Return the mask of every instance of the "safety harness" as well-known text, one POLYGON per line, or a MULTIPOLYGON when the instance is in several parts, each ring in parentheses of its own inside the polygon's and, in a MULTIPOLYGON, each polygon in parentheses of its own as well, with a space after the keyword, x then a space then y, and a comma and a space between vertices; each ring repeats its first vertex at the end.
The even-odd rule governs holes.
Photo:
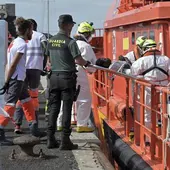
POLYGON ((132 63, 127 57, 124 57, 124 59, 131 67, 132 63))
POLYGON ((137 58, 134 50, 133 52, 135 60, 136 62, 137 58))
POLYGON ((154 55, 154 65, 149 68, 142 73, 141 75, 143 75, 143 76, 149 72, 155 69, 157 69, 164 73, 166 75, 168 76, 166 77, 169 77, 168 72, 167 72, 163 69, 157 66, 156 59, 156 54, 159 55, 160 55, 160 51, 156 50, 152 50, 147 52, 143 55, 145 56, 152 55, 154 55))
MULTIPOLYGON (((127 57, 124 57, 124 59, 131 67, 132 63, 127 57)), ((137 60, 137 58, 135 52, 133 50, 133 53, 135 61, 137 60)))

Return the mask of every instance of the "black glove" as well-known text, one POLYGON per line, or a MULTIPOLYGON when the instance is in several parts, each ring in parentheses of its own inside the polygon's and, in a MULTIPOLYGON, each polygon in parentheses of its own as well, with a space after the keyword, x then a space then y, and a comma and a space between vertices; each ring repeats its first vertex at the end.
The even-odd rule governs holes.
POLYGON ((47 71, 47 78, 50 79, 52 73, 51 69, 50 71, 47 71))
POLYGON ((41 76, 46 76, 47 75, 47 71, 46 70, 42 70, 44 71, 41 71, 41 76))
POLYGON ((126 62, 127 62, 131 67, 132 63, 127 57, 124 57, 126 62))
POLYGON ((111 65, 111 60, 108 58, 99 58, 98 60, 97 58, 96 65, 107 68, 111 65))
POLYGON ((9 87, 9 83, 5 83, 4 85, 0 90, 0 95, 2 95, 7 91, 9 87))
POLYGON ((41 72, 41 76, 47 76, 47 78, 50 78, 52 71, 50 70, 51 71, 44 70, 41 72))
POLYGON ((118 60, 122 61, 126 61, 124 56, 120 55, 118 58, 118 60))
POLYGON ((130 69, 130 65, 129 64, 125 64, 123 68, 126 69, 130 69))
POLYGON ((84 66, 85 67, 87 67, 92 63, 88 61, 87 62, 84 66))

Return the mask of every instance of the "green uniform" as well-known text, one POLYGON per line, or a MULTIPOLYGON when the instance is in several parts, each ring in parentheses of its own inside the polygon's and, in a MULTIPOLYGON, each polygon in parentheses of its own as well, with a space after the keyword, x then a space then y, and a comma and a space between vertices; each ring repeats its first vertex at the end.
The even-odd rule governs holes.
MULTIPOLYGON (((50 106, 49 113, 50 111, 48 122, 48 130, 47 134, 49 141, 54 141, 54 136, 56 129, 56 122, 58 115, 60 111, 61 103, 62 100, 63 102, 63 117, 62 124, 63 128, 62 141, 66 140, 65 139, 69 140, 69 137, 71 133, 71 116, 72 106, 74 98, 76 87, 76 80, 77 76, 76 73, 75 58, 79 56, 81 56, 81 54, 76 43, 76 41, 67 36, 63 31, 60 31, 60 32, 49 40, 49 53, 50 61, 52 66, 51 67, 52 73, 50 77, 49 106, 50 106)), ((71 143, 71 149, 73 145, 71 143)))
POLYGON ((82 55, 76 43, 76 41, 66 35, 65 34, 63 31, 60 31, 57 35, 53 36, 49 41, 49 48, 48 46, 50 59, 52 65, 51 68, 52 71, 71 72, 76 72, 75 61, 74 59, 78 56, 82 55))

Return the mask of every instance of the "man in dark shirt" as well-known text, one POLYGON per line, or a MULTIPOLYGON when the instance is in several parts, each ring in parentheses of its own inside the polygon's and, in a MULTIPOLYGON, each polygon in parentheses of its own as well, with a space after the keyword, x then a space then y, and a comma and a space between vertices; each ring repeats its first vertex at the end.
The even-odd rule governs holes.
POLYGON ((48 50, 49 54, 49 58, 51 65, 51 69, 52 73, 50 79, 49 103, 50 107, 50 111, 48 125, 47 138, 48 136, 47 143, 47 148, 54 148, 59 146, 54 136, 56 128, 56 122, 58 115, 60 111, 61 101, 63 101, 63 116, 62 125, 63 129, 60 148, 62 150, 68 150, 77 149, 78 145, 73 144, 70 139, 71 129, 71 113, 74 96, 76 88, 76 79, 77 77, 76 72, 76 68, 75 63, 85 67, 89 66, 89 62, 85 60, 81 57, 81 53, 74 39, 70 38, 70 34, 75 23, 73 20, 71 15, 61 15, 59 17, 58 24, 60 29, 57 35, 53 36, 49 41, 48 50))

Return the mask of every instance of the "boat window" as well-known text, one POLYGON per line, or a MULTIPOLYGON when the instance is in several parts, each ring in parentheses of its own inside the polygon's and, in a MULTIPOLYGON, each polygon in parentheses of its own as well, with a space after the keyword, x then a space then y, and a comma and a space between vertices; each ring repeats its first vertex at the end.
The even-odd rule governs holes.
POLYGON ((137 32, 136 34, 136 38, 139 38, 137 37, 141 36, 141 32, 137 32))
POLYGON ((132 32, 132 44, 135 44, 135 32, 132 32))
POLYGON ((149 33, 149 38, 153 40, 155 40, 155 34, 153 30, 152 29, 149 33))
POLYGON ((142 35, 143 36, 147 38, 148 38, 148 32, 143 32, 142 35))

